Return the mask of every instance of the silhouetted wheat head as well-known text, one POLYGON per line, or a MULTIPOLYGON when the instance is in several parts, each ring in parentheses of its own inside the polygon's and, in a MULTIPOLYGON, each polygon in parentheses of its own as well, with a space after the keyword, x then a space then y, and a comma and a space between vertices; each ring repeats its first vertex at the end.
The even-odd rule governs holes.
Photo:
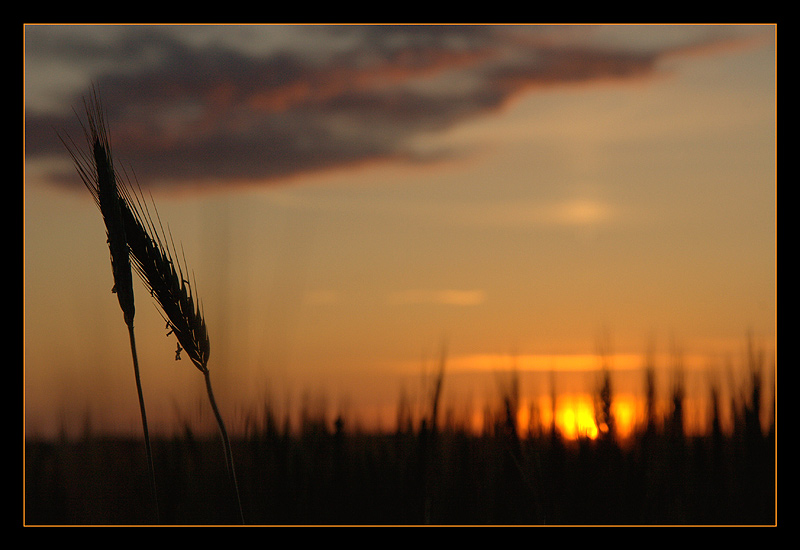
POLYGON ((178 339, 177 359, 183 350, 201 372, 206 373, 210 352, 210 342, 201 304, 195 300, 190 283, 186 278, 186 263, 184 257, 182 266, 176 259, 177 253, 172 239, 164 229, 155 211, 156 223, 142 199, 141 189, 137 191, 129 183, 122 188, 121 207, 125 229, 135 269, 159 306, 169 329, 178 339))
POLYGON ((143 199, 141 189, 127 177, 123 179, 114 167, 102 110, 97 96, 93 95, 92 99, 85 102, 88 125, 83 128, 92 153, 84 152, 70 140, 69 143, 62 138, 86 187, 92 194, 103 216, 106 226, 116 292, 127 323, 133 324, 134 310, 131 263, 157 303, 171 332, 175 334, 181 350, 185 351, 197 368, 203 372, 207 369, 210 348, 208 334, 201 307, 195 301, 190 284, 185 277, 185 258, 183 267, 175 261, 176 253, 173 241, 169 240, 156 211, 154 221, 143 199))
POLYGON ((126 324, 132 327, 135 311, 130 259, 123 214, 123 205, 120 200, 117 177, 113 164, 111 149, 100 103, 97 95, 93 94, 91 98, 83 101, 88 125, 83 126, 85 136, 90 148, 89 152, 83 151, 72 142, 68 143, 62 139, 74 161, 77 170, 86 187, 92 194, 101 212, 105 223, 114 281, 113 290, 117 295, 126 324))

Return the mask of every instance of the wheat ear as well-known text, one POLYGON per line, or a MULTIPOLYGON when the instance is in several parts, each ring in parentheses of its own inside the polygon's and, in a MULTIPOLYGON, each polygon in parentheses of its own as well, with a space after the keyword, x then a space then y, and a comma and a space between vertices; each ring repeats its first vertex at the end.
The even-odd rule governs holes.
POLYGON ((235 494, 240 520, 244 522, 230 443, 226 428, 213 393, 208 365, 210 350, 210 342, 201 304, 195 301, 190 282, 186 278, 187 270, 184 256, 182 265, 177 259, 177 252, 170 231, 165 231, 154 205, 155 222, 149 211, 137 183, 136 189, 131 185, 124 188, 121 200, 124 225, 135 269, 160 308, 168 329, 178 340, 176 360, 180 359, 180 351, 185 351, 187 355, 204 376, 208 397, 220 431, 224 449, 227 468, 235 494))
POLYGON ((85 137, 89 147, 89 152, 82 152, 73 141, 62 139, 70 154, 77 170, 83 182, 92 195, 102 215, 106 228, 114 285, 112 292, 116 293, 128 330, 138 396, 150 478, 153 495, 156 517, 159 518, 158 503, 154 467, 142 387, 141 383, 134 331, 135 310, 129 250, 125 228, 124 203, 121 199, 117 176, 113 164, 111 150, 103 112, 95 90, 89 100, 83 100, 88 126, 83 126, 85 137))

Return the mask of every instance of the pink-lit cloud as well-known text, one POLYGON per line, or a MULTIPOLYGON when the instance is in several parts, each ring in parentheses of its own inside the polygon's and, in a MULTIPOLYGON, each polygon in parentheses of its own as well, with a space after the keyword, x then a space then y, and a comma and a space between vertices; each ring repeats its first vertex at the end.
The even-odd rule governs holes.
MULTIPOLYGON (((658 74, 661 57, 730 39, 714 27, 707 41, 697 36, 640 49, 635 42, 605 46, 582 38, 592 35, 593 27, 417 26, 247 27, 249 39, 279 31, 297 30, 297 48, 235 48, 231 42, 211 41, 189 43, 190 28, 164 26, 112 28, 113 34, 105 27, 82 27, 75 33, 53 34, 47 26, 29 29, 26 44, 34 68, 79 62, 100 88, 108 116, 116 157, 133 168, 142 184, 199 185, 222 181, 265 183, 308 172, 385 159, 421 160, 407 143, 420 133, 443 129, 498 108, 532 87, 595 82, 599 80, 640 78, 658 74)), ((75 114, 69 110, 42 112, 30 101, 26 121, 26 148, 29 159, 65 154, 55 131, 81 137, 75 114)), ((87 80, 86 87, 62 99, 77 110, 91 83, 87 80)), ((69 170, 52 178, 76 181, 69 170)), ((29 82, 48 81, 48 75, 34 74, 29 82)))

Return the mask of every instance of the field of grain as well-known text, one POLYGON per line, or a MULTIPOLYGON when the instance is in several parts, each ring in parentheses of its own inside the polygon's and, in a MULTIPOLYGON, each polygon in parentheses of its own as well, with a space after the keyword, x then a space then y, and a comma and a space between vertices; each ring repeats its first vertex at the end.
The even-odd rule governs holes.
MULTIPOLYGON (((777 525, 775 404, 758 398, 757 387, 746 401, 737 404, 733 431, 722 431, 713 418, 711 432, 702 436, 687 436, 682 429, 680 398, 677 394, 672 412, 645 425, 623 443, 610 434, 594 439, 566 440, 554 427, 520 428, 499 402, 492 421, 478 435, 452 425, 437 425, 430 418, 401 426, 392 433, 363 433, 348 429, 348 418, 324 419, 306 415, 303 424, 293 431, 269 409, 246 433, 232 438, 245 524, 257 525, 777 525), (764 412, 773 419, 764 426, 764 412)), ((156 523, 141 440, 88 435, 56 441, 30 440, 25 443, 25 524, 30 525, 104 525, 156 523)), ((152 440, 162 525, 238 525, 237 501, 230 484, 218 435, 201 436, 187 425, 181 433, 152 440)))

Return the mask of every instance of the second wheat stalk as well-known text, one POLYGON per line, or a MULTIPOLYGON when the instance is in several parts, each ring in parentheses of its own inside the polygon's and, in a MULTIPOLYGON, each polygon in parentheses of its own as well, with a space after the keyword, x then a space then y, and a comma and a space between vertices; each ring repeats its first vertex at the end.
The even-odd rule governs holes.
POLYGON ((190 284, 185 275, 186 266, 184 258, 182 266, 176 259, 177 254, 174 244, 163 227, 155 210, 156 225, 142 197, 141 191, 129 186, 124 189, 120 204, 126 236, 134 267, 159 306, 170 332, 175 335, 178 341, 176 359, 180 358, 180 354, 183 350, 203 375, 209 400, 220 431, 224 449, 227 469, 234 492, 240 520, 244 521, 229 437, 213 393, 208 365, 210 350, 209 336, 201 307, 195 300, 190 284))

